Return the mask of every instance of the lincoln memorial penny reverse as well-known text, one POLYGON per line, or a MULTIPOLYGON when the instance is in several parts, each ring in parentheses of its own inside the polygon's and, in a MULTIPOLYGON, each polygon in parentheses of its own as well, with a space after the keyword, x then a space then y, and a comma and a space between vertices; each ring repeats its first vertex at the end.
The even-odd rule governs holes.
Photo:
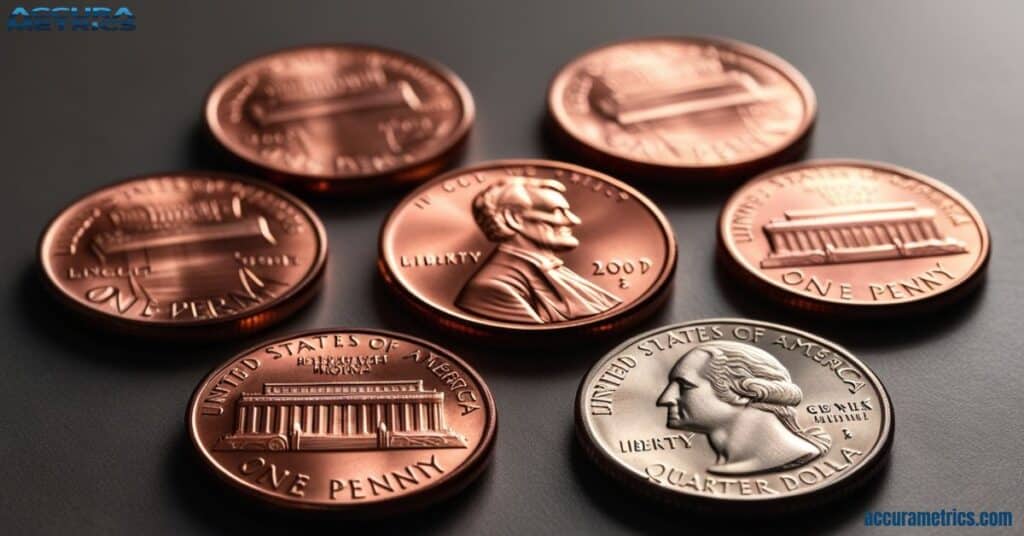
POLYGON ((817 115, 816 97, 810 85, 797 69, 776 55, 752 45, 722 38, 696 37, 652 37, 613 43, 584 53, 559 70, 548 91, 549 115, 557 137, 597 166, 630 176, 646 175, 658 180, 681 180, 697 178, 728 178, 750 174, 794 155, 808 137, 817 115))
POLYGON ((489 461, 496 431, 496 409, 490 392, 480 376, 461 359, 439 346, 404 335, 379 330, 337 328, 300 333, 262 343, 233 357, 202 380, 191 399, 187 416, 188 433, 204 464, 232 487, 281 508, 328 510, 358 515, 389 514, 430 504, 457 492, 478 476, 489 461))
POLYGON ((719 223, 719 253, 725 267, 762 292, 789 305, 809 310, 859 314, 883 314, 926 310, 951 302, 981 282, 989 258, 990 238, 982 218, 969 201, 948 186, 930 177, 893 165, 850 160, 825 160, 800 163, 766 172, 739 188, 724 206, 719 223))
POLYGON ((468 90, 456 75, 441 65, 397 51, 363 45, 339 44, 298 47, 278 51, 245 62, 219 79, 208 96, 205 111, 206 124, 216 141, 233 155, 254 166, 270 178, 317 192, 419 180, 435 174, 454 161, 474 121, 474 103, 468 90))
POLYGON ((327 238, 320 220, 304 202, 272 185, 238 176, 212 172, 196 171, 148 175, 127 180, 94 191, 68 206, 50 223, 40 242, 39 255, 47 285, 61 301, 101 325, 136 334, 171 337, 192 336, 226 336, 262 329, 280 320, 310 300, 319 286, 327 254, 327 238))

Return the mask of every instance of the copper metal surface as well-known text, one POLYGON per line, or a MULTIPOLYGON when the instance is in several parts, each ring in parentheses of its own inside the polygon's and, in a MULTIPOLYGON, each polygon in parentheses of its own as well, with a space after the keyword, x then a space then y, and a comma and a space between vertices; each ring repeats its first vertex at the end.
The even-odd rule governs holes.
POLYGON ((260 329, 276 322, 309 300, 317 289, 327 255, 326 234, 318 218, 304 202, 271 185, 233 175, 196 171, 143 176, 120 182, 86 195, 62 211, 48 226, 40 242, 39 253, 46 280, 61 300, 104 325, 142 334, 176 336, 195 334, 223 336, 260 329))
POLYGON ((395 208, 383 226, 380 239, 380 270, 389 284, 419 310, 453 328, 476 333, 534 333, 579 329, 593 332, 620 326, 647 313, 661 300, 676 263, 676 244, 671 228, 660 211, 647 198, 629 186, 606 175, 574 165, 545 160, 508 160, 483 163, 451 172, 416 189, 395 208))
POLYGON ((211 133, 229 152, 266 172, 269 177, 318 191, 421 179, 442 169, 453 161, 473 122, 474 106, 469 91, 455 74, 443 66, 396 51, 362 45, 342 44, 299 47, 278 51, 246 62, 218 80, 207 98, 205 117, 211 133))
POLYGON ((187 420, 189 434, 202 459, 231 486, 281 507, 343 511, 355 514, 394 513, 407 508, 420 507, 457 491, 481 472, 489 458, 496 431, 496 410, 491 394, 479 375, 458 357, 433 344, 404 335, 379 330, 336 328, 305 332, 266 342, 239 354, 211 373, 198 387, 189 405, 187 420))
POLYGON ((709 319, 658 328, 627 341, 598 361, 584 378, 576 399, 577 435, 588 455, 614 478, 637 491, 677 505, 742 512, 783 512, 787 509, 808 506, 848 492, 881 466, 893 443, 893 413, 888 393, 870 369, 846 350, 822 338, 784 326, 746 319, 709 319))
POLYGON ((562 68, 551 83, 548 95, 549 111, 558 134, 597 165, 632 174, 648 174, 663 178, 692 178, 736 175, 785 157, 805 140, 816 118, 816 98, 810 85, 798 71, 782 59, 755 46, 727 39, 698 37, 660 37, 619 42, 588 51, 562 68))
POLYGON ((765 172, 738 189, 724 206, 719 223, 720 252, 726 266, 771 295, 793 305, 810 309, 878 313, 917 310, 950 301, 980 281, 989 257, 990 241, 985 224, 971 203, 949 187, 932 178, 893 165, 849 160, 826 160, 801 163, 765 172))

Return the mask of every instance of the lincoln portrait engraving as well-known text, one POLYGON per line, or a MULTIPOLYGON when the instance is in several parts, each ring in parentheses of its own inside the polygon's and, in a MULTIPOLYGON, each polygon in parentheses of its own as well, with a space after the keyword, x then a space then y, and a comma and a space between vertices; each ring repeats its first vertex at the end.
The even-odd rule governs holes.
POLYGON ((710 474, 737 475, 789 469, 803 465, 825 454, 831 446, 831 439, 825 431, 817 427, 803 428, 798 423, 795 409, 804 397, 801 389, 793 382, 787 369, 773 356, 760 348, 737 342, 719 341, 699 345, 682 355, 670 371, 667 384, 657 401, 657 405, 667 408, 667 427, 704 434, 716 456, 715 464, 707 469, 710 474))
POLYGON ((463 287, 455 304, 466 311, 495 320, 518 323, 541 324, 568 321, 600 314, 619 305, 622 300, 568 268, 558 254, 576 248, 580 242, 573 234, 573 227, 582 223, 579 217, 573 213, 564 194, 565 186, 556 180, 522 177, 508 177, 490 186, 473 198, 472 211, 476 222, 486 237, 498 245, 479 269, 463 287))

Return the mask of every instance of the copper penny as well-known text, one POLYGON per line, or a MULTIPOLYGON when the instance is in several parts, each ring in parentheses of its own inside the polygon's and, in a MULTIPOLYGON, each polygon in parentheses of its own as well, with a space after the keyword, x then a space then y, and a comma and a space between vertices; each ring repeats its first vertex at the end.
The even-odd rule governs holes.
POLYGON ((41 239, 39 253, 46 281, 62 301, 105 325, 144 335, 227 335, 264 328, 292 312, 313 297, 325 265, 327 246, 324 228, 312 210, 297 198, 271 185, 233 175, 200 171, 150 175, 126 180, 90 193, 67 207, 51 222, 41 239))
POLYGON ((726 265, 771 295, 793 305, 810 309, 855 312, 898 312, 940 304, 958 296, 978 283, 989 258, 990 242, 988 231, 976 209, 962 196, 939 181, 896 166, 861 161, 825 160, 801 163, 765 172, 738 189, 725 205, 719 220, 719 244, 726 265))
POLYGON ((189 405, 187 420, 190 437, 205 463, 232 486, 278 506, 366 513, 392 513, 438 500, 454 492, 479 475, 489 459, 496 431, 496 412, 492 395, 478 374, 464 362, 443 348, 405 335, 378 330, 337 328, 305 332, 266 342, 234 357, 201 381, 189 405))
POLYGON ((206 122, 217 141, 231 153, 267 172, 271 177, 316 190, 331 190, 359 184, 421 179, 442 169, 454 159, 474 120, 474 105, 469 92, 460 79, 445 67, 400 52, 360 45, 339 44, 301 47, 278 51, 249 61, 229 72, 215 84, 206 101, 206 122))
POLYGON ((612 177, 578 166, 545 160, 508 160, 483 163, 446 174, 416 189, 393 210, 381 230, 379 267, 388 283, 417 308, 450 327, 477 333, 533 333, 578 329, 599 332, 637 318, 660 302, 676 264, 676 245, 672 230, 659 209, 638 191, 612 177))
POLYGON ((696 37, 663 37, 623 41, 588 51, 561 69, 551 83, 548 95, 549 112, 559 133, 567 137, 573 146, 602 165, 633 173, 650 173, 662 177, 691 177, 735 174, 776 160, 805 139, 815 120, 817 107, 814 92, 804 77, 786 61, 755 46, 727 39, 696 37))
POLYGON ((642 334, 618 346, 594 365, 582 382, 576 400, 577 436, 587 454, 613 477, 641 493, 681 506, 751 512, 781 512, 787 508, 813 505, 850 491, 881 467, 891 449, 894 428, 892 406, 886 390, 869 368, 842 347, 812 334, 779 325, 744 319, 709 319, 667 326, 642 334))

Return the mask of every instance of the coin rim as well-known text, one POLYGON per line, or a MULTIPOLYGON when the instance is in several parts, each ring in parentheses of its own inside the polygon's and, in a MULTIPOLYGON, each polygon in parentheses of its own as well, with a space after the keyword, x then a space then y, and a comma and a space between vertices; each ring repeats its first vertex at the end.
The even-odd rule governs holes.
POLYGON ((338 512, 357 511, 373 512, 382 506, 389 512, 391 506, 410 508, 410 503, 429 503, 446 498, 450 492, 454 493, 481 475, 492 457, 497 429, 497 409, 491 390, 477 371, 455 353, 441 346, 404 333, 374 328, 336 327, 326 327, 303 330, 272 338, 247 348, 215 367, 201 379, 189 400, 185 416, 185 424, 190 439, 206 466, 234 488, 273 505, 290 509, 332 511, 338 512), (334 503, 287 499, 268 492, 240 478, 217 462, 198 436, 198 425, 195 421, 200 395, 211 379, 240 359, 270 345, 302 337, 331 334, 360 334, 379 335, 418 345, 441 355, 456 364, 477 383, 487 414, 483 432, 474 451, 460 464, 448 473, 411 493, 392 498, 369 502, 349 503, 334 503), (426 495, 433 491, 435 496, 426 495))
POLYGON ((781 291, 780 301, 791 302, 784 297, 794 298, 797 302, 841 310, 899 310, 926 302, 939 301, 957 291, 971 289, 978 276, 987 266, 991 251, 991 238, 987 227, 978 211, 969 200, 950 186, 938 180, 918 172, 897 165, 867 160, 840 158, 827 158, 799 162, 775 168, 762 172, 737 188, 722 206, 717 224, 718 248, 729 254, 724 260, 732 263, 744 273, 755 276, 754 282, 768 285, 773 295, 781 291), (797 170, 818 167, 832 167, 836 166, 857 167, 896 174, 918 181, 938 191, 963 207, 971 218, 982 240, 982 251, 976 256, 971 268, 956 284, 934 293, 903 300, 885 302, 847 301, 801 294, 773 280, 751 265, 739 252, 737 247, 727 237, 727 211, 748 187, 769 177, 797 170))
MULTIPOLYGON (((297 197, 278 187, 260 180, 240 175, 216 171, 194 170, 184 170, 143 174, 120 180, 90 191, 76 198, 57 212, 46 225, 37 243, 37 257, 40 263, 46 285, 57 298, 74 310, 92 318, 101 318, 106 323, 151 334, 177 330, 185 331, 213 326, 232 325, 241 326, 248 320, 283 307, 293 306, 289 314, 314 296, 316 292, 307 292, 317 288, 325 268, 328 251, 328 239, 323 223, 311 207, 297 197), (306 216, 318 242, 316 257, 301 280, 289 288, 287 292, 240 315, 228 315, 220 317, 178 321, 149 321, 119 316, 90 306, 64 289, 59 283, 51 263, 46 254, 53 239, 58 220, 70 210, 105 191, 115 191, 135 182, 181 177, 192 179, 208 179, 234 181, 256 188, 264 189, 288 202, 306 216)), ((257 326, 255 330, 268 327, 288 316, 284 315, 272 316, 264 323, 257 326)))
POLYGON ((818 107, 816 94, 806 77, 794 66, 783 58, 759 46, 730 38, 712 35, 658 35, 610 42, 580 52, 557 70, 548 86, 547 99, 549 117, 554 118, 554 123, 570 141, 605 157, 640 169, 674 171, 706 172, 754 166, 761 162, 770 160, 799 144, 810 134, 817 119, 818 107), (768 152, 752 157, 725 163, 713 164, 677 164, 647 161, 614 153, 603 147, 579 138, 568 126, 571 122, 565 109, 558 97, 563 94, 569 77, 568 69, 585 57, 604 50, 621 46, 668 41, 692 44, 708 44, 722 47, 756 60, 775 70, 793 84, 803 101, 805 110, 800 126, 787 142, 768 152))
POLYGON ((597 465, 611 475, 640 492, 673 502, 688 503, 692 506, 750 504, 754 505, 785 504, 811 497, 821 497, 824 501, 841 490, 840 485, 845 481, 860 483, 859 477, 873 474, 873 468, 888 457, 894 438, 894 412, 892 408, 891 397, 881 381, 869 367, 845 348, 827 339, 804 331, 779 324, 757 320, 724 317, 694 320, 662 326, 635 336, 618 345, 595 362, 584 376, 577 390, 574 405, 576 435, 584 450, 597 465), (637 475, 634 469, 616 457, 607 453, 596 439, 589 420, 585 417, 585 392, 599 368, 632 345, 645 339, 671 330, 709 324, 734 324, 758 326, 811 339, 828 346, 859 367, 881 396, 883 426, 867 457, 852 471, 823 487, 769 498, 759 498, 744 496, 725 498, 695 494, 685 491, 679 491, 652 484, 637 475))
POLYGON ((408 194, 389 212, 382 225, 378 241, 378 267, 385 282, 415 305, 422 306, 426 312, 437 313, 444 317, 442 324, 447 325, 450 321, 456 326, 464 325, 485 333, 493 331, 523 333, 547 333, 578 328, 609 326, 616 325, 635 312, 652 311, 644 305, 651 301, 661 303, 662 298, 667 298, 667 294, 662 294, 674 274, 677 263, 678 251, 674 230, 660 209, 645 195, 631 186, 606 174, 578 165, 546 159, 500 159, 482 162, 450 171, 426 182, 408 194), (393 222, 397 215, 427 190, 446 180, 480 170, 493 170, 508 167, 546 167, 593 176, 629 194, 651 213, 662 229, 667 251, 665 265, 655 282, 642 294, 624 308, 572 321, 543 324, 519 324, 494 320, 478 319, 472 316, 443 309, 427 300, 417 291, 402 283, 395 269, 388 261, 385 244, 389 236, 396 233, 393 222))
POLYGON ((207 129, 222 148, 251 165, 287 177, 317 183, 321 181, 336 182, 351 182, 380 177, 398 177, 439 160, 446 160, 465 141, 475 121, 475 104, 471 93, 462 79, 451 69, 436 61, 419 57, 399 50, 358 42, 320 43, 294 46, 276 49, 248 59, 236 65, 220 76, 206 93, 203 117, 207 129), (223 125, 216 118, 217 108, 230 84, 237 77, 236 73, 275 56, 319 49, 348 49, 352 51, 370 51, 399 58, 433 72, 451 88, 458 98, 462 111, 461 121, 448 137, 448 141, 436 151, 396 167, 377 172, 339 175, 335 173, 316 174, 298 171, 262 161, 239 149, 240 143, 230 141, 225 134, 223 125))

